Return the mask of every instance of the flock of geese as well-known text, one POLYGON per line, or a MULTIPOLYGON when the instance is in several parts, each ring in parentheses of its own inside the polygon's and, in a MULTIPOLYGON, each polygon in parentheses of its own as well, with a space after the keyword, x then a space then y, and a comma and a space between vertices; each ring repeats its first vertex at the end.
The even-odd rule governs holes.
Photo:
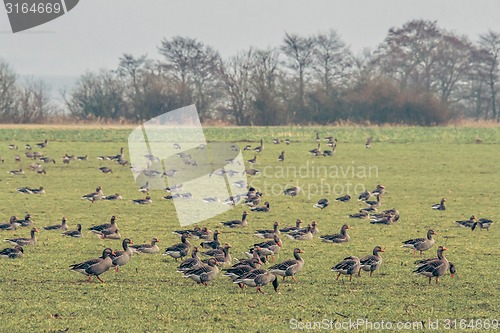
MULTIPOLYGON (((206 227, 197 226, 192 229, 172 231, 181 238, 179 243, 166 247, 163 254, 179 262, 177 272, 199 284, 205 285, 217 278, 222 269, 222 275, 241 288, 246 286, 255 288, 257 292, 262 292, 261 288, 270 283, 277 292, 281 280, 288 278, 298 282, 296 275, 304 269, 305 262, 302 256, 304 252, 299 246, 294 246, 289 259, 275 264, 275 255, 279 254, 283 246, 282 238, 286 237, 295 244, 305 241, 310 241, 317 237, 326 243, 346 243, 352 241, 348 232, 352 227, 344 223, 337 234, 320 234, 316 220, 303 227, 303 220, 297 219, 294 225, 281 228, 279 222, 274 222, 271 229, 253 230, 252 235, 262 240, 249 245, 244 258, 234 259, 231 254, 232 245, 219 241, 225 229, 248 228, 250 213, 264 214, 271 211, 269 200, 261 204, 262 194, 256 188, 242 184, 248 192, 238 198, 230 198, 229 202, 234 205, 240 201, 249 208, 242 213, 240 219, 220 222, 220 228, 213 231, 206 227), (195 239, 199 240, 198 245, 191 244, 195 239)), ((86 275, 89 282, 93 276, 103 283, 101 275, 113 268, 117 271, 131 260, 135 253, 156 254, 162 252, 158 246, 160 240, 154 236, 148 244, 136 244, 129 237, 122 239, 116 216, 112 216, 109 223, 91 226, 87 231, 98 235, 100 239, 122 240, 122 247, 119 251, 106 246, 100 257, 70 265, 70 270, 86 275)), ((389 225, 399 222, 400 213, 395 208, 379 211, 386 187, 379 183, 373 190, 360 193, 357 199, 367 206, 347 216, 351 218, 365 219, 376 225, 389 225)), ((382 263, 381 253, 385 252, 381 246, 375 246, 370 254, 360 257, 352 255, 341 260, 330 269, 337 274, 337 280, 342 276, 348 276, 350 282, 354 275, 360 276, 362 271, 369 272, 370 278, 382 263)), ((0 249, 0 257, 19 258, 24 255, 23 247, 36 245, 36 235, 39 231, 28 213, 22 220, 13 215, 8 222, 0 224, 0 231, 13 231, 25 227, 31 228, 29 237, 5 238, 13 247, 0 249)), ((449 271, 453 277, 456 271, 456 266, 445 257, 446 246, 437 246, 437 257, 417 260, 413 272, 437 281, 449 271)), ((414 255, 430 250, 435 244, 435 231, 429 230, 424 237, 403 241, 401 247, 411 249, 414 255)), ((67 219, 63 217, 60 224, 42 227, 47 232, 58 231, 63 237, 82 238, 82 225, 78 224, 75 230, 69 230, 67 219)), ((322 150, 318 132, 316 136, 317 147, 309 151, 314 157, 334 156, 338 142, 334 137, 324 138, 329 149, 322 150)), ((489 230, 494 221, 484 218, 477 220, 473 214, 468 221, 456 221, 457 226, 489 230)), ((94 192, 81 196, 93 203, 100 200, 117 200, 124 199, 118 194, 106 195, 99 185, 94 192)), ((39 152, 31 153, 32 145, 26 144, 26 157, 36 159, 47 163, 56 161, 39 152)), ((262 139, 255 149, 248 145, 242 149, 256 153, 249 163, 253 165, 264 150, 264 143, 262 139)), ((122 166, 127 165, 122 148, 118 155, 100 156, 97 159, 115 161, 122 166)), ((150 204, 149 188, 147 183, 138 190, 148 196, 144 199, 131 200, 137 204, 150 204)), ((27 194, 44 194, 44 188, 21 187, 16 191, 27 194)), ((322 198, 312 207, 323 210, 332 204, 328 198, 322 198)), ((300 194, 300 187, 291 187, 284 190, 283 195, 294 197, 300 194)), ((74 157, 66 154, 62 159, 66 165, 72 160, 87 160, 87 156, 74 157)), ((446 210, 444 197, 439 203, 431 206, 432 210, 446 210)), ((179 193, 164 199, 190 199, 189 194, 179 193)), ((353 198, 346 194, 334 199, 345 204, 353 198)), ((258 170, 251 168, 244 171, 250 176, 259 175, 258 170)), ((289 139, 282 140, 274 139, 273 144, 292 144, 289 139)), ((183 188, 181 184, 165 190, 176 192, 183 188)), ((365 148, 372 148, 373 138, 367 138, 365 148)), ((285 150, 278 155, 278 162, 285 161, 285 150)), ((23 175, 23 169, 9 171, 13 175, 23 175)), ((45 149, 48 144, 47 140, 34 146, 45 149)), ((102 173, 113 173, 109 167, 100 167, 102 173)), ((8 149, 17 150, 18 146, 12 143, 8 149)), ((44 169, 39 165, 33 168, 37 171, 44 169)), ((20 161, 19 154, 14 159, 20 161)), ((191 159, 188 164, 194 165, 191 159)))

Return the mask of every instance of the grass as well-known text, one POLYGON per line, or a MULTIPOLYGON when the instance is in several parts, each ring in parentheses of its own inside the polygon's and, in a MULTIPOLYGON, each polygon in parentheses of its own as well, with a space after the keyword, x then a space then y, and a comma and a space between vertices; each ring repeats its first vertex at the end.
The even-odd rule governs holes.
MULTIPOLYGON (((221 241, 232 244, 231 252, 235 258, 259 239, 251 235, 254 229, 270 228, 274 220, 291 226, 297 218, 318 222, 321 234, 337 233, 344 222, 352 225, 351 242, 337 245, 323 243, 317 238, 308 242, 285 240, 278 261, 290 258, 293 248, 298 246, 304 250, 305 267, 298 277, 299 283, 283 282, 277 295, 269 285, 263 288, 269 294, 259 295, 252 289, 239 290, 221 275, 207 287, 199 286, 175 272, 178 263, 161 255, 137 255, 119 273, 109 272, 103 275, 107 283, 86 283, 84 276, 69 271, 70 264, 99 256, 105 246, 120 249, 121 241, 101 240, 87 232, 82 239, 65 239, 56 232, 43 231, 38 234, 38 245, 26 248, 25 257, 17 260, 0 260, 1 310, 2 331, 53 332, 60 330, 114 332, 174 332, 211 331, 280 332, 289 331, 291 318, 303 322, 319 322, 325 319, 341 321, 363 319, 373 322, 416 322, 451 319, 499 319, 498 263, 500 234, 496 221, 489 232, 454 227, 454 220, 467 218, 472 214, 497 220, 500 213, 496 181, 500 176, 498 147, 500 136, 498 128, 312 128, 279 127, 228 129, 209 128, 205 131, 208 141, 256 141, 264 136, 266 147, 259 157, 259 170, 267 166, 266 173, 249 179, 265 193, 273 209, 268 213, 251 213, 249 227, 241 230, 222 229, 221 241), (447 256, 458 268, 457 278, 443 277, 438 285, 428 285, 427 279, 411 273, 415 258, 400 246, 402 241, 424 235, 430 227, 439 233, 436 246, 424 255, 434 257, 437 244, 448 247, 447 256), (323 211, 311 207, 321 197, 335 198, 337 194, 355 194, 365 188, 371 189, 380 183, 386 186, 387 192, 382 199, 383 209, 395 207, 401 212, 401 220, 393 226, 374 226, 363 220, 351 220, 346 216, 362 207, 356 200, 346 203, 334 202, 323 211), (371 279, 365 273, 351 283, 338 281, 330 268, 346 256, 369 254, 376 244, 385 247, 382 266, 371 279), (314 139, 316 129, 323 135, 332 134, 340 140, 334 158, 314 158, 306 152, 316 146, 314 139), (278 190, 289 184, 297 184, 304 189, 303 195, 293 198, 280 195, 278 190), (447 211, 438 212, 429 208, 442 197, 447 197, 447 211), (294 142, 290 146, 270 144, 274 137, 291 137, 294 142), (286 151, 285 172, 280 171, 276 157, 282 149, 286 151), (373 149, 365 149, 363 143, 367 136, 374 136, 373 149), (479 135, 485 144, 470 144, 479 135), (296 174, 304 165, 310 171, 296 174)), ((125 145, 129 130, 84 129, 74 130, 7 128, 0 132, 0 154, 6 161, 0 165, 0 200, 3 204, 1 219, 5 221, 12 215, 22 216, 27 212, 31 213, 37 227, 54 224, 66 215, 71 228, 80 222, 85 228, 108 221, 111 215, 117 215, 121 234, 139 243, 148 242, 154 236, 160 238, 162 248, 180 241, 170 232, 179 228, 173 203, 161 199, 165 192, 152 191, 153 205, 135 206, 128 200, 142 197, 129 169, 108 161, 97 161, 97 155, 114 155, 125 145), (19 164, 14 162, 14 154, 22 154, 25 143, 40 142, 47 137, 49 145, 43 152, 59 161, 45 166, 48 175, 40 175, 27 171, 25 176, 13 176, 6 172, 21 166, 28 170, 32 161, 25 159, 19 164), (119 192, 126 201, 89 203, 80 199, 82 195, 93 191, 99 184, 107 194, 119 192), (45 187, 46 195, 24 195, 14 191, 20 186, 45 187), (63 166, 60 157, 66 154, 89 155, 89 161, 75 161, 63 166), (101 174, 97 168, 106 165, 114 169, 113 174, 101 174), (16 142, 20 147, 19 151, 8 151, 8 144, 16 142)), ((219 222, 240 217, 243 207, 238 207, 202 223, 212 230, 220 226, 219 222)), ((30 230, 23 228, 16 231, 1 231, 0 237, 27 236, 30 230)), ((253 153, 244 152, 245 159, 253 158, 253 153)))

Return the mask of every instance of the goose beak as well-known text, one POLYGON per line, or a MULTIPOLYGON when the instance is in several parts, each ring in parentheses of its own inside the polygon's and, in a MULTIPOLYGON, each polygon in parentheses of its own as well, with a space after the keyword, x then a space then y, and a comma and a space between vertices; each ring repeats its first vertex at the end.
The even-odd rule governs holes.
POLYGON ((112 255, 116 255, 116 254, 113 250, 111 253, 112 255))
POLYGON ((132 245, 135 243, 131 240, 130 243, 132 245))
POLYGON ((386 252, 384 251, 386 250, 382 249, 378 252, 386 252))
POLYGON ((448 249, 447 248, 443 246, 442 250, 444 251, 448 249))
POLYGON ((304 253, 304 251, 302 250, 300 250, 299 253, 304 253))

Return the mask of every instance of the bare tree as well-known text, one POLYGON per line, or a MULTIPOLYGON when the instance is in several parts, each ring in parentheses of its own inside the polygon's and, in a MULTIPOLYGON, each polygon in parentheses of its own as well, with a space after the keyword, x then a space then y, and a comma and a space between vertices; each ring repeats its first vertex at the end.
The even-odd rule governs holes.
POLYGON ((268 49, 266 50, 255 50, 253 57, 253 68, 251 80, 252 96, 252 103, 253 117, 251 121, 251 125, 276 125, 290 122, 290 119, 286 117, 283 102, 281 85, 282 75, 279 64, 280 64, 279 53, 277 49, 268 49))
POLYGON ((302 114, 306 113, 305 106, 305 94, 306 76, 311 68, 313 63, 314 41, 313 37, 302 37, 296 34, 291 34, 285 33, 285 37, 281 49, 283 53, 287 56, 286 64, 295 74, 298 81, 297 104, 297 110, 302 114))
POLYGON ((347 74, 348 69, 352 66, 352 56, 349 49, 342 40, 339 34, 335 30, 331 30, 324 34, 322 33, 318 34, 313 38, 314 46, 312 57, 313 61, 312 65, 316 78, 321 84, 325 91, 329 92, 333 90, 334 84, 341 84, 341 81, 347 74))
POLYGON ((3 122, 9 122, 16 121, 17 114, 18 110, 18 104, 19 90, 17 86, 16 77, 15 73, 11 70, 7 63, 3 62, 0 58, 0 120, 3 122))
POLYGON ((19 99, 19 104, 18 121, 22 123, 41 123, 45 121, 47 117, 51 116, 56 108, 51 104, 47 86, 43 81, 37 81, 30 79, 20 88, 19 99))
POLYGON ((250 87, 250 81, 253 68, 252 62, 254 54, 254 51, 251 47, 249 50, 232 57, 227 61, 221 64, 220 68, 225 89, 227 96, 227 106, 225 109, 229 111, 234 117, 237 125, 248 125, 250 122, 250 104, 251 100, 250 87))
POLYGON ((480 35, 479 45, 488 53, 489 57, 487 57, 488 69, 488 74, 487 83, 489 87, 490 91, 491 99, 491 106, 492 118, 498 121, 500 120, 500 116, 498 114, 496 104, 496 97, 497 93, 496 89, 496 84, 499 79, 499 73, 500 69, 499 66, 500 44, 500 33, 491 31, 480 35))
POLYGON ((195 39, 177 36, 170 40, 164 39, 159 48, 159 53, 165 57, 165 61, 163 64, 167 70, 178 83, 180 88, 181 100, 187 106, 194 100, 202 120, 209 118, 215 104, 220 95, 219 91, 220 85, 219 71, 220 57, 217 51, 210 47, 203 44, 195 39))

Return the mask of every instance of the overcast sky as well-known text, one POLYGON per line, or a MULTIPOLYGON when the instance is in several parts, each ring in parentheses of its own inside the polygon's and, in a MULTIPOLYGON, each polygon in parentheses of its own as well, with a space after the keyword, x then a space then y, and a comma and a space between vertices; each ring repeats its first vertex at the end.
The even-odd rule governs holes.
POLYGON ((366 47, 373 48, 383 41, 389 28, 398 27, 412 19, 437 20, 439 27, 467 35, 474 41, 478 35, 489 30, 500 32, 500 1, 484 0, 425 0, 413 1, 391 0, 359 0, 355 1, 341 0, 254 0, 250 1, 230 0, 194 0, 188 1, 156 0, 80 0, 79 4, 65 15, 29 31, 12 34, 5 9, 0 7, 0 57, 7 61, 16 72, 23 75, 78 75, 101 68, 116 68, 119 58, 124 52, 139 55, 147 53, 150 57, 158 58, 157 48, 162 38, 169 38, 177 35, 193 37, 214 47, 225 57, 252 46, 263 48, 280 45, 285 32, 290 32, 307 35, 332 29, 338 32, 355 53, 366 47))

